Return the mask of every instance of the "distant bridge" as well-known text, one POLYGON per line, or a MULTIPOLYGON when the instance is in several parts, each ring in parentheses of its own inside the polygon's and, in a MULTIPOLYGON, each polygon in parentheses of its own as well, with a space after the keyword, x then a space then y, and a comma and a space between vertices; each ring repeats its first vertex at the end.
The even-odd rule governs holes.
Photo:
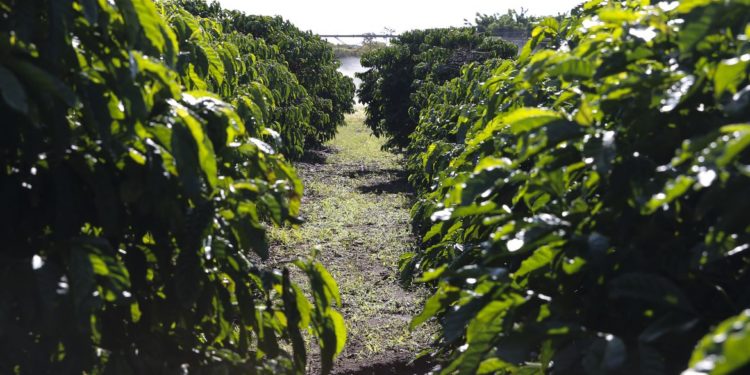
POLYGON ((397 34, 337 34, 335 35, 319 35, 320 37, 329 38, 394 38, 398 36, 397 34))
MULTIPOLYGON (((529 38, 529 33, 524 31, 510 30, 505 31, 501 31, 493 34, 492 36, 501 38, 511 42, 522 48, 529 38)), ((381 38, 390 39, 400 36, 397 34, 384 34, 366 33, 364 34, 332 34, 318 35, 323 38, 381 38)))

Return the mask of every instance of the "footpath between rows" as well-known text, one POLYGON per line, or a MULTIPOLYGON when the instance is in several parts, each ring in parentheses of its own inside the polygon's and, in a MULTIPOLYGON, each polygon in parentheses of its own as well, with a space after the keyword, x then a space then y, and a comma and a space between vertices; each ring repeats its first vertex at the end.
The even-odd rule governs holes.
MULTIPOLYGON (((337 360, 333 374, 401 374, 424 373, 423 365, 410 363, 416 354, 430 344, 430 327, 423 327, 411 333, 408 328, 411 317, 419 313, 427 292, 421 289, 405 290, 398 283, 398 258, 415 247, 415 240, 410 232, 409 211, 413 197, 399 157, 381 150, 382 141, 372 136, 363 123, 364 110, 360 107, 357 113, 347 116, 347 125, 340 128, 339 135, 322 150, 313 152, 296 166, 306 188, 301 211, 305 223, 298 227, 274 228, 271 232, 273 252, 279 262, 291 257, 308 255, 312 249, 318 248, 318 258, 332 274, 340 288, 343 304, 341 311, 347 321, 348 339, 346 348, 337 360)), ((310 360, 310 373, 317 373, 316 363, 310 360)))

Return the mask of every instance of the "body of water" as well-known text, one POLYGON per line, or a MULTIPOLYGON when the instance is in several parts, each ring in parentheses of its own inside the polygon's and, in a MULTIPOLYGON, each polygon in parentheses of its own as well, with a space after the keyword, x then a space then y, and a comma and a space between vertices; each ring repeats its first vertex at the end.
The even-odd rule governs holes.
POLYGON ((341 65, 338 70, 345 75, 354 79, 355 84, 358 89, 362 81, 355 77, 355 73, 365 72, 367 69, 361 66, 359 57, 344 57, 340 59, 341 65))

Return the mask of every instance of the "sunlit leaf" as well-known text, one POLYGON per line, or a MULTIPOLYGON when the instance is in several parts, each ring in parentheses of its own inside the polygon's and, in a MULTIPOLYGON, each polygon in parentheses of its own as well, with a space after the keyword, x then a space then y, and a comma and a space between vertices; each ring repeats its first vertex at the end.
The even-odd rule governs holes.
POLYGON ((747 349, 750 345, 750 310, 746 310, 738 315, 724 321, 698 343, 690 359, 690 369, 683 372, 684 375, 697 374, 706 374, 715 375, 732 374, 747 368, 750 363, 750 353, 747 349))

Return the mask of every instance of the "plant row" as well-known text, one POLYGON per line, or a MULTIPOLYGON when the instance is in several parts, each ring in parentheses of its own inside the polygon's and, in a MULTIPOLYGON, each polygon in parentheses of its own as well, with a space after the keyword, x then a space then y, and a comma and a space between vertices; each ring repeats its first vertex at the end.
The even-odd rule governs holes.
POLYGON ((385 148, 394 149, 404 149, 409 143, 409 136, 417 126, 420 112, 426 105, 427 94, 443 83, 460 75, 462 66, 471 62, 479 62, 494 58, 509 58, 517 55, 517 48, 514 44, 492 37, 480 34, 472 27, 458 28, 416 30, 404 33, 393 39, 389 45, 366 52, 361 59, 362 66, 370 69, 363 73, 358 73, 357 77, 363 81, 357 93, 359 100, 366 105, 366 114, 365 123, 377 136, 386 138, 385 148))
POLYGON ((310 32, 304 32, 288 21, 280 17, 250 15, 234 10, 223 10, 216 1, 209 5, 202 0, 176 0, 184 7, 193 14, 219 21, 227 30, 244 35, 250 35, 263 41, 274 48, 271 55, 265 54, 264 59, 283 64, 296 78, 298 83, 304 90, 304 95, 298 95, 284 100, 274 114, 274 119, 280 122, 283 127, 293 128, 303 123, 307 129, 300 140, 301 149, 318 147, 335 136, 337 127, 344 124, 344 114, 353 111, 353 97, 355 88, 353 80, 336 71, 340 64, 330 44, 310 32), (301 106, 304 101, 305 118, 291 117, 289 109, 301 106))
MULTIPOLYGON (((460 76, 430 89, 407 148, 408 168, 420 199, 412 211, 415 229, 422 237, 422 250, 402 257, 403 276, 433 285, 435 291, 412 325, 436 318, 442 327, 434 354, 443 361, 442 373, 663 374, 735 374, 750 371, 750 228, 748 192, 750 188, 750 79, 750 3, 744 0, 663 2, 594 0, 560 22, 551 18, 541 21, 516 60, 488 60, 464 67, 460 76)), ((401 101, 405 98, 387 95, 387 101, 401 101)), ((382 87, 400 82, 378 82, 382 87)), ((399 45, 392 50, 408 53, 399 45)))
MULTIPOLYGON (((341 315, 333 307, 341 302, 336 284, 322 265, 310 259, 293 262, 310 281, 309 295, 290 280, 289 269, 267 269, 261 261, 269 256, 265 224, 297 221, 302 191, 300 179, 279 151, 298 156, 309 138, 322 143, 339 121, 333 117, 319 133, 314 115, 320 101, 292 70, 275 42, 232 30, 220 19, 196 17, 176 2, 155 4, 150 0, 87 1, 83 0, 0 0, 0 113, 4 121, 0 146, 0 231, 3 241, 0 259, 0 374, 118 373, 304 373, 307 362, 305 331, 319 345, 322 372, 329 372, 334 356, 343 349, 346 333, 341 315)), ((354 91, 341 79, 333 84, 341 102, 328 113, 335 116, 348 109, 342 98, 354 91)))

